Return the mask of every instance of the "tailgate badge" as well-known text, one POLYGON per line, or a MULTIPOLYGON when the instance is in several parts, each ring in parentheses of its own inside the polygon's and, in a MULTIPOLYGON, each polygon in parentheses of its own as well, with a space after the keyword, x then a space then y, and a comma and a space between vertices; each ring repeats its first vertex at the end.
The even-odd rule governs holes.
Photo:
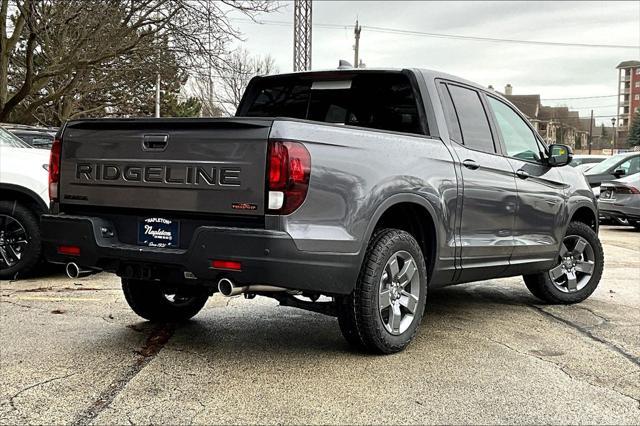
POLYGON ((233 203, 232 205, 232 209, 237 210, 248 210, 250 211, 257 210, 257 206, 256 204, 248 203, 233 203))

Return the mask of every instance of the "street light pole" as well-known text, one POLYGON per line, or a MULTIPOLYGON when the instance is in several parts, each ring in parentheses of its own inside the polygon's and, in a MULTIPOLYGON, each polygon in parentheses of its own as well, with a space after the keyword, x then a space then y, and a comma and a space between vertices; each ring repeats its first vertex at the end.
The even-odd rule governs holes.
POLYGON ((589 133, 588 142, 588 154, 591 155, 592 153, 592 137, 593 117, 593 110, 591 110, 590 119, 589 133))
POLYGON ((615 124, 616 124, 616 117, 612 118, 611 119, 613 131, 613 139, 612 156, 614 153, 614 151, 617 147, 617 133, 615 124))
POLYGON ((160 101, 161 91, 160 89, 161 79, 159 71, 157 74, 156 89, 155 111, 155 117, 158 118, 160 117, 160 101))

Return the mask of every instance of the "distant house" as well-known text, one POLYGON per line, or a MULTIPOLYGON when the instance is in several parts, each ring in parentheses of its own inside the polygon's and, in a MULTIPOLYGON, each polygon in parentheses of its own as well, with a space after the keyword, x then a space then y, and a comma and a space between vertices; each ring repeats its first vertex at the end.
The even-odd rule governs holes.
POLYGON ((530 95, 514 95, 512 86, 508 83, 504 92, 504 96, 518 108, 528 119, 541 136, 549 143, 561 143, 569 145, 576 149, 584 149, 588 148, 589 118, 580 118, 578 112, 569 110, 567 107, 560 107, 542 106, 540 94, 530 95))

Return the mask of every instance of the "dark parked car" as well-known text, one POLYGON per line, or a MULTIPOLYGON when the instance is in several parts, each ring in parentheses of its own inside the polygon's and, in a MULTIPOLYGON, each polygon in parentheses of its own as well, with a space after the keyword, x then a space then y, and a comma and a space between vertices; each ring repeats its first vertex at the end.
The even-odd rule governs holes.
POLYGON ((593 188, 599 187, 602 182, 613 180, 640 172, 640 152, 628 152, 614 155, 596 165, 584 173, 590 186, 593 188))
POLYGON ((569 165, 572 167, 575 167, 583 165, 587 165, 589 164, 594 165, 603 161, 610 157, 605 155, 575 155, 569 165))
POLYGON ((609 182, 604 182, 601 186, 600 196, 598 202, 600 216, 606 220, 615 220, 621 223, 626 223, 635 227, 640 230, 640 172, 620 179, 609 182))
POLYGON ((529 290, 545 302, 567 304, 583 301, 597 288, 603 269, 603 251, 599 240, 596 201, 583 175, 568 165, 573 155, 566 145, 546 146, 525 117, 503 97, 480 86, 449 75, 423 70, 345 70, 325 72, 310 72, 253 78, 234 118, 208 119, 125 119, 75 120, 66 124, 52 149, 50 172, 52 212, 42 220, 46 258, 66 265, 69 276, 102 269, 120 275, 125 297, 134 312, 151 321, 184 320, 196 315, 212 293, 272 296, 282 304, 337 316, 344 337, 355 346, 386 354, 401 350, 411 341, 423 317, 428 292, 437 287, 522 274, 529 290))
POLYGON ((53 143, 57 129, 53 128, 47 128, 32 126, 9 124, 3 124, 2 127, 15 135, 34 148, 46 149, 50 149, 53 143))

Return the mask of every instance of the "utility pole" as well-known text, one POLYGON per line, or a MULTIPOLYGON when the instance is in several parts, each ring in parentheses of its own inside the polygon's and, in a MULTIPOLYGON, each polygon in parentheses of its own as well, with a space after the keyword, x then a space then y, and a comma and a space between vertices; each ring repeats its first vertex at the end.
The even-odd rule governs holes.
POLYGON ((159 71, 157 74, 156 88, 156 92, 155 113, 155 117, 158 118, 160 117, 160 101, 161 91, 160 89, 161 79, 159 71))
POLYGON ((615 117, 611 119, 613 132, 613 137, 612 156, 614 153, 614 151, 617 147, 617 138, 616 119, 615 117))
POLYGON ((354 49, 354 67, 357 68, 359 67, 359 44, 361 29, 361 25, 360 27, 357 19, 356 22, 354 29, 355 40, 354 49))
POLYGON ((588 142, 588 154, 591 155, 592 153, 592 137, 593 117, 593 110, 591 110, 590 117, 589 135, 588 142))
POLYGON ((293 52, 293 71, 305 71, 311 69, 312 43, 312 0, 294 0, 294 29, 293 52))

